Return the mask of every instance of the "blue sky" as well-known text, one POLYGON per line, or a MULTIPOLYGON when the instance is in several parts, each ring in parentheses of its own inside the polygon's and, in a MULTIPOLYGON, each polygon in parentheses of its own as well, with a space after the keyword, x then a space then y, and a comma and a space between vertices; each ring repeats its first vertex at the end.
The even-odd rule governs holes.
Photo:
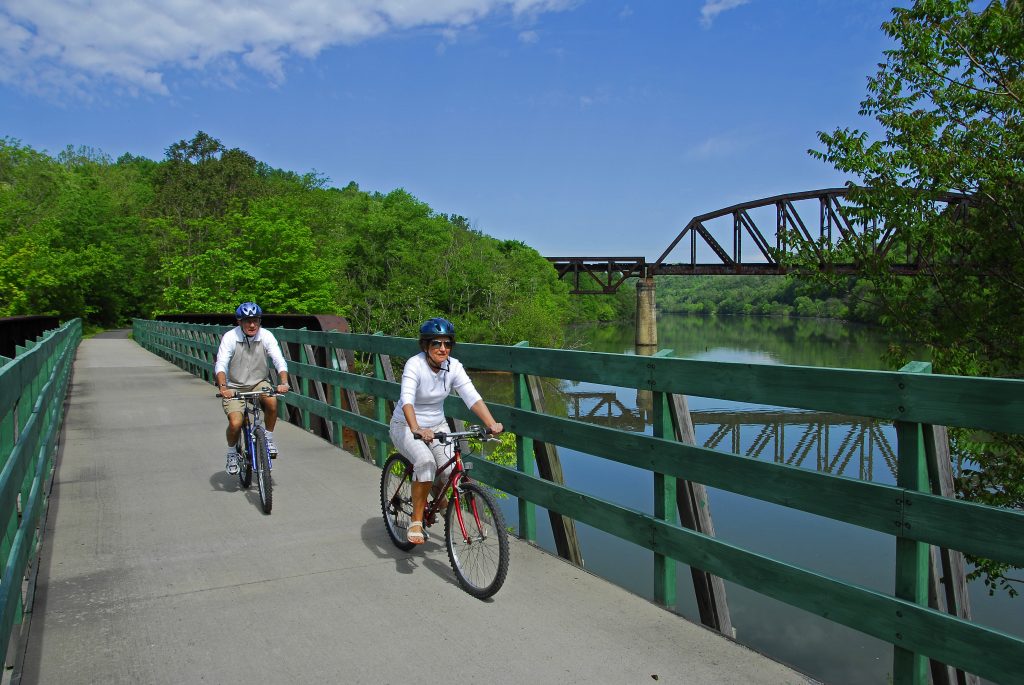
POLYGON ((819 146, 815 132, 848 126, 872 129, 856 112, 888 41, 880 29, 896 0, 300 0, 285 3, 265 0, 0 0, 0 134, 54 155, 68 145, 94 147, 116 158, 125 152, 161 160, 168 146, 201 130, 277 168, 323 174, 339 187, 355 180, 363 190, 386 192, 402 187, 437 211, 467 216, 476 229, 500 239, 520 239, 546 255, 658 256, 693 215, 776 194, 842 185, 846 178, 805 152, 819 146))

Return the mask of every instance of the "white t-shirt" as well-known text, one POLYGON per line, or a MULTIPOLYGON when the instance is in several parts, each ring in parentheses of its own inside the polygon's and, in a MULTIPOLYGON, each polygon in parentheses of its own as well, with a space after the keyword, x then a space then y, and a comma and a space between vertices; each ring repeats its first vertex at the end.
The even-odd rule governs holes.
POLYGON ((436 372, 430 367, 425 353, 422 352, 406 361, 402 374, 400 396, 392 418, 403 423, 407 423, 402 409, 405 404, 412 404, 419 426, 425 428, 439 425, 445 420, 443 408, 444 401, 454 389, 469 408, 482 398, 472 383, 462 364, 456 359, 449 357, 442 369, 436 372))

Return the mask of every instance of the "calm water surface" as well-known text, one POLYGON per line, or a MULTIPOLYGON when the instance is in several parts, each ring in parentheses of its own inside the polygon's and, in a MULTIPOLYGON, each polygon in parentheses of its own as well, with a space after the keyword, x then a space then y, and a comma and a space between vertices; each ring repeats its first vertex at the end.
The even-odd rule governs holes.
MULTIPOLYGON (((700 445, 848 477, 885 483, 895 483, 894 427, 858 418, 691 397, 687 398, 700 445)), ((708 495, 718 538, 791 564, 866 587, 892 594, 895 545, 893 537, 711 488, 708 495)), ((675 356, 695 359, 865 369, 887 369, 880 359, 888 344, 876 330, 829 321, 744 317, 713 319, 662 314, 658 323, 659 347, 672 349, 675 356)), ((886 683, 891 669, 891 645, 762 596, 748 589, 726 582, 728 600, 737 640, 827 683, 860 684, 886 683)), ((559 413, 618 428, 651 433, 644 397, 636 391, 594 384, 561 381, 546 388, 549 413, 559 413)), ((567 485, 575 489, 650 514, 653 510, 653 485, 651 473, 566 449, 559 448, 567 485)), ((653 597, 653 561, 651 552, 584 525, 577 525, 587 569, 643 596, 653 597)), ((1024 635, 1024 598, 989 597, 981 580, 970 587, 975 620, 1015 635, 1024 635)), ((632 354, 634 329, 628 325, 600 325, 572 332, 581 350, 632 354)), ((678 565, 678 612, 699 623, 688 567, 678 565)), ((484 376, 476 380, 485 396, 499 402, 510 402, 508 383, 484 376)), ((537 514, 540 545, 554 551, 546 511, 537 514)), ((503 506, 510 521, 518 519, 513 499, 503 506)))

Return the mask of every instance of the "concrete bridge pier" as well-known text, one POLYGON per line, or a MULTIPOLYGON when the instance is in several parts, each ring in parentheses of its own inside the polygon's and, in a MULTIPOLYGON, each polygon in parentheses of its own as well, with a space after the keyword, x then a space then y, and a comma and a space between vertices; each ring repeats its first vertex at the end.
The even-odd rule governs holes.
POLYGON ((651 354, 656 350, 658 342, 657 334, 655 300, 655 284, 652 277, 645 277, 637 280, 637 297, 635 345, 637 354, 651 354))
MULTIPOLYGON (((655 285, 652 277, 644 277, 637 281, 636 329, 635 336, 635 351, 637 355, 649 356, 657 351, 658 340, 657 335, 655 300, 655 285)), ((642 414, 646 417, 653 408, 653 393, 648 390, 637 390, 637 405, 642 414)))

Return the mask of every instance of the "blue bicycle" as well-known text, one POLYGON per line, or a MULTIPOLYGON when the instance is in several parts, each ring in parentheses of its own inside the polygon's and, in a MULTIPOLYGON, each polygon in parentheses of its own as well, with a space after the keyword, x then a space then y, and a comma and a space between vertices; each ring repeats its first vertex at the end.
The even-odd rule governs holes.
POLYGON ((262 408, 259 398, 263 396, 271 397, 280 394, 272 391, 235 392, 234 396, 243 401, 244 405, 242 430, 236 447, 239 457, 239 480, 243 489, 249 489, 254 473, 257 481, 261 506, 265 514, 270 514, 273 502, 272 495, 273 486, 271 477, 272 461, 266 440, 262 408))

